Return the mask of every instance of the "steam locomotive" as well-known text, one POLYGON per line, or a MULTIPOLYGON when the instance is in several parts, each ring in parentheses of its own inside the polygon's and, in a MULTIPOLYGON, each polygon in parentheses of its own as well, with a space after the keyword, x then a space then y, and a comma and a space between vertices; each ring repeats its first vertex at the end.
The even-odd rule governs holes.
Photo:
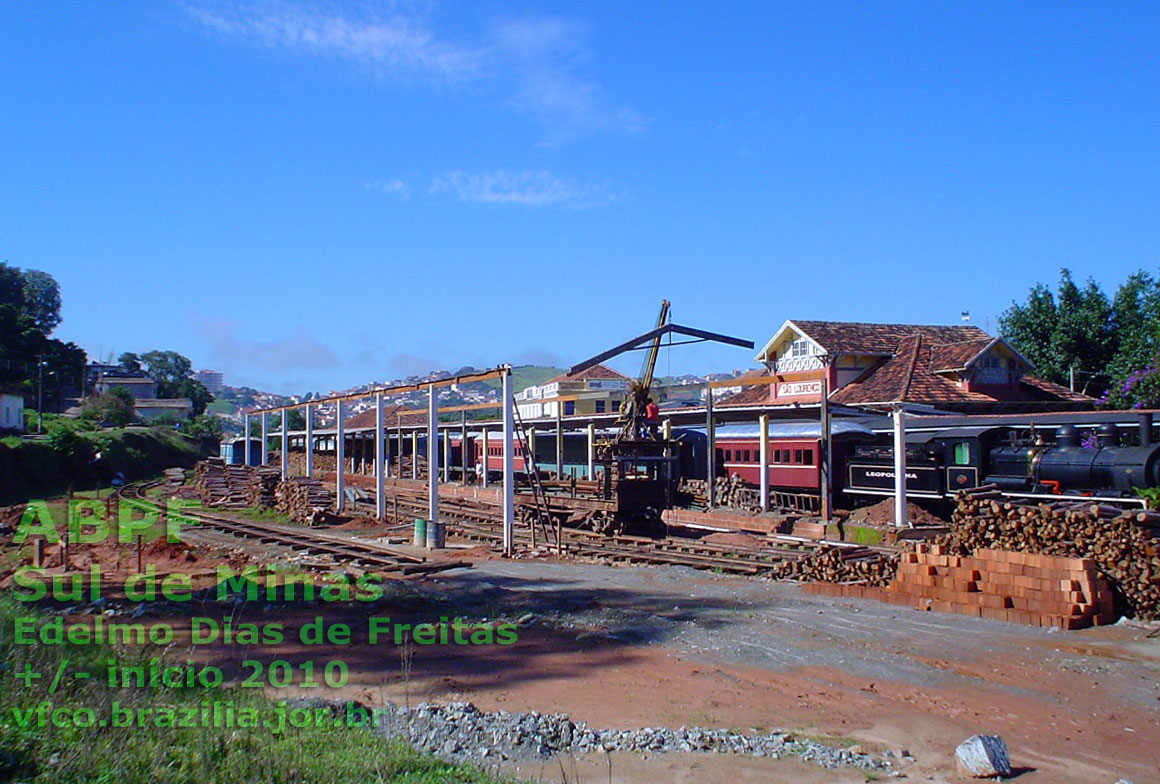
MULTIPOLYGON (((1081 495, 1095 499, 1120 500, 1135 498, 1137 489, 1160 487, 1160 444, 1151 443, 1151 424, 1142 424, 1135 444, 1123 444, 1120 431, 1114 423, 1103 423, 1084 437, 1078 427, 1068 424, 1056 429, 1051 440, 1046 437, 1050 431, 999 427, 955 428, 907 435, 906 478, 907 494, 916 498, 947 499, 959 490, 992 483, 1005 493, 1025 497, 1050 497, 1062 494, 1081 495)), ((879 443, 855 445, 842 480, 842 491, 851 496, 893 495, 894 477, 893 446, 879 443)))

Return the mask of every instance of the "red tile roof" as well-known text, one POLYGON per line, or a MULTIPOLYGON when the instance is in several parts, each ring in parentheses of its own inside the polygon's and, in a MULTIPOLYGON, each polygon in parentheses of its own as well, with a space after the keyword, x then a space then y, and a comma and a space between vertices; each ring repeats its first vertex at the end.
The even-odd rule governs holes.
POLYGON ((740 375, 735 380, 739 386, 743 386, 742 390, 719 401, 714 401, 716 405, 729 406, 758 405, 771 402, 774 389, 770 383, 745 387, 743 383, 752 379, 768 377, 769 371, 762 369, 747 372, 740 375))
MULTIPOLYGON (((791 320, 790 324, 818 344, 832 357, 844 355, 877 355, 882 357, 853 380, 831 394, 830 401, 841 404, 860 405, 902 402, 950 406, 1020 402, 1039 402, 1093 404, 1093 399, 1030 375, 1024 375, 1014 388, 985 387, 968 390, 946 374, 951 371, 961 371, 995 343, 1000 341, 974 326, 947 326, 791 320)), ((771 388, 754 385, 719 403, 724 406, 751 405, 771 402, 771 388)))
POLYGON ((892 355, 903 338, 919 335, 931 343, 948 344, 992 338, 976 326, 953 326, 893 324, 796 320, 792 320, 792 324, 832 355, 843 354, 875 354, 892 355))
POLYGON ((1023 375, 1019 384, 1010 394, 998 397, 979 390, 971 391, 937 372, 963 367, 994 339, 964 341, 954 344, 931 345, 921 333, 901 339, 891 357, 869 368, 857 378, 832 394, 831 402, 854 405, 906 402, 939 405, 976 404, 1028 401, 1094 403, 1092 399, 1030 375, 1023 375))
POLYGON ((544 382, 544 385, 566 380, 571 381, 579 381, 601 379, 623 380, 628 381, 628 377, 609 368, 601 364, 597 364, 575 374, 563 374, 544 382))
POLYGON ((994 339, 987 337, 978 338, 953 343, 935 344, 930 345, 929 360, 929 369, 934 372, 964 369, 968 364, 993 343, 994 339))
MULTIPOLYGON (((392 427, 397 425, 401 419, 402 424, 410 426, 426 422, 427 413, 424 409, 407 408, 401 405, 384 405, 383 414, 384 427, 392 427)), ((372 407, 346 419, 343 426, 348 429, 374 429, 376 421, 376 413, 372 405, 372 407)))
POLYGON ((1024 376, 1022 380, 1023 384, 1035 392, 1042 393, 1049 399, 1054 398, 1076 402, 1090 402, 1094 399, 1084 394, 1072 391, 1065 387, 1034 376, 1024 376))

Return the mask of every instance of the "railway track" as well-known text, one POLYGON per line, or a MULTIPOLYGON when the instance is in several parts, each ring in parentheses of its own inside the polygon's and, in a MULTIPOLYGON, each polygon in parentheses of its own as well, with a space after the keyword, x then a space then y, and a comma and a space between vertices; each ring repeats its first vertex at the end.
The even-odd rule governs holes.
MULTIPOLYGON (((624 535, 611 536, 563 526, 561 543, 536 533, 526 524, 517 524, 514 536, 517 548, 529 550, 539 545, 564 554, 631 564, 678 565, 722 573, 756 576, 772 573, 785 563, 804 558, 820 549, 839 547, 843 561, 874 560, 889 549, 789 539, 759 548, 706 542, 697 539, 673 536, 658 538, 624 535)), ((285 546, 302 552, 328 555, 342 561, 381 571, 411 575, 428 573, 471 565, 467 562, 436 562, 376 544, 323 534, 316 531, 240 520, 200 510, 188 510, 185 514, 203 525, 240 537, 285 546)), ((464 541, 496 546, 503 545, 502 521, 500 508, 453 498, 440 498, 440 510, 449 535, 464 541)), ((427 516, 427 500, 424 493, 400 492, 396 489, 387 503, 397 520, 427 516)), ((162 482, 151 482, 127 486, 122 493, 127 497, 146 500, 146 491, 162 482)))
MULTIPOLYGON (((298 530, 284 526, 238 520, 194 509, 182 511, 183 516, 196 520, 201 525, 223 531, 239 537, 288 547, 295 551, 332 556, 346 563, 380 572, 398 572, 404 575, 422 575, 454 568, 471 567, 469 562, 433 561, 379 545, 331 536, 308 530, 298 530)), ((147 490, 162 483, 157 481, 125 486, 121 494, 126 498, 148 501, 147 490)))
MULTIPOLYGON (((820 549, 836 545, 796 540, 761 548, 709 543, 695 539, 679 537, 652 538, 626 535, 608 536, 585 530, 564 527, 562 547, 557 548, 554 539, 533 538, 531 528, 518 524, 515 531, 515 544, 520 547, 545 546, 565 554, 604 559, 624 563, 663 565, 681 565, 733 574, 760 575, 772 572, 787 561, 803 558, 820 549)), ((440 516, 446 518, 448 534, 466 540, 491 545, 502 545, 502 523, 499 510, 459 500, 440 498, 440 516)), ((427 502, 417 494, 397 493, 391 499, 392 506, 397 502, 399 513, 396 522, 403 516, 425 517, 427 513, 427 502)), ((840 548, 843 560, 871 560, 880 558, 885 549, 848 545, 840 548)))

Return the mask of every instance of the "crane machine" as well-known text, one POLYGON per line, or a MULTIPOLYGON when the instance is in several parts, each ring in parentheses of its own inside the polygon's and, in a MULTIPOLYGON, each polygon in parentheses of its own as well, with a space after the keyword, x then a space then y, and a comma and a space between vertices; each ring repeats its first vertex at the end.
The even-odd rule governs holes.
POLYGON ((631 530, 649 535, 662 532, 661 510, 671 506, 678 473, 679 444, 670 438, 667 429, 662 433, 647 433, 644 427, 646 405, 652 395, 656 364, 662 345, 675 345, 711 341, 752 349, 754 342, 676 324, 671 321, 671 306, 669 300, 662 300, 655 328, 570 368, 569 374, 575 374, 628 351, 641 350, 646 351, 639 377, 630 383, 626 396, 620 407, 614 433, 598 439, 594 446, 594 464, 601 473, 603 498, 616 500, 616 514, 604 523, 603 532, 616 534, 631 530), (674 334, 688 338, 678 343, 671 342, 674 334), (662 343, 668 335, 668 344, 662 343))

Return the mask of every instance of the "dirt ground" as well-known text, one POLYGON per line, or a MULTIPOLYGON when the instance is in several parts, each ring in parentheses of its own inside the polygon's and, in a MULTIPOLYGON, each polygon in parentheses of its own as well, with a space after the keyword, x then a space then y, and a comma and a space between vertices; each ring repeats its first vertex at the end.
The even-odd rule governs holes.
MULTIPOLYGON (((367 704, 469 701, 486 710, 565 712, 596 727, 697 726, 767 731, 776 728, 874 752, 907 750, 914 759, 897 767, 910 781, 957 782, 952 756, 955 745, 977 731, 1003 735, 1022 783, 1160 782, 1160 636, 1148 637, 1157 627, 1125 625, 1074 632, 1048 630, 862 601, 806 595, 794 584, 704 573, 681 567, 620 567, 546 560, 498 560, 481 548, 456 548, 447 556, 474 560, 474 567, 391 584, 386 597, 373 605, 246 606, 237 618, 258 623, 277 620, 291 630, 320 614, 363 630, 370 614, 412 624, 460 615, 473 620, 528 617, 511 646, 416 646, 408 673, 395 646, 366 644, 357 631, 353 646, 321 648, 288 643, 279 646, 199 648, 191 653, 239 676, 242 658, 305 660, 341 658, 350 666, 350 684, 325 696, 357 699, 367 704)), ((831 771, 798 761, 703 754, 614 755, 507 765, 507 770, 537 781, 609 781, 620 782, 859 782, 867 780, 859 769, 831 771)), ((236 541, 208 554, 203 540, 195 569, 239 557, 236 541)), ((278 689, 277 696, 318 696, 317 690, 278 689)), ((258 556, 277 561, 280 550, 271 546, 258 556)), ((157 552, 171 562, 185 554, 157 552)), ((150 618, 169 611, 158 604, 150 618)))

